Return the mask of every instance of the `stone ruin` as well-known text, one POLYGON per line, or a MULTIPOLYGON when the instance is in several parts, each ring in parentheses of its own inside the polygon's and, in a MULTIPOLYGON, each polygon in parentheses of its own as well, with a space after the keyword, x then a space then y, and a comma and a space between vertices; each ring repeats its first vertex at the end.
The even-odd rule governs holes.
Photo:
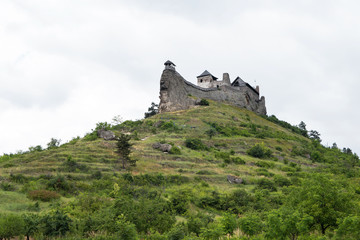
POLYGON ((264 96, 260 97, 259 86, 253 87, 238 77, 232 83, 228 73, 223 73, 223 79, 219 80, 209 72, 206 70, 197 77, 197 85, 194 84, 184 79, 175 69, 175 64, 170 61, 164 62, 165 67, 160 80, 160 97, 159 112, 168 112, 187 109, 196 105, 199 99, 208 99, 216 101, 225 102, 235 106, 245 108, 261 115, 266 115, 265 98, 264 96))

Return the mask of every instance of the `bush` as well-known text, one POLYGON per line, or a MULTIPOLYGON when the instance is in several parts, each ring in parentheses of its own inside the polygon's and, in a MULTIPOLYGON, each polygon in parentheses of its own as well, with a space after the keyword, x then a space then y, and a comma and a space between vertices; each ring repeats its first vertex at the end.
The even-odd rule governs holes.
POLYGON ((259 158, 268 158, 272 156, 272 154, 271 150, 264 145, 264 143, 257 143, 247 151, 247 154, 254 157, 259 158))
POLYGON ((259 188, 263 189, 267 189, 271 191, 277 191, 277 189, 274 183, 274 182, 269 179, 265 178, 260 178, 262 179, 259 179, 257 183, 259 188))
POLYGON ((15 189, 15 187, 11 184, 7 182, 1 182, 0 184, 0 188, 5 191, 14 191, 15 189))
POLYGON ((199 103, 199 105, 204 106, 209 106, 209 101, 205 99, 201 99, 199 103))
POLYGON ((246 163, 244 160, 239 157, 231 157, 231 159, 230 159, 232 163, 237 164, 241 164, 242 165, 246 163))
POLYGON ((279 186, 281 187, 285 186, 289 186, 291 185, 291 181, 289 179, 285 177, 280 175, 276 175, 274 178, 275 183, 279 186))
POLYGON ((48 202, 55 199, 59 199, 60 197, 61 196, 57 193, 53 191, 43 190, 33 190, 35 191, 30 191, 28 194, 28 198, 32 199, 33 200, 39 200, 44 202, 48 202))
POLYGON ((200 140, 202 139, 194 138, 189 138, 185 140, 185 146, 191 149, 196 150, 208 150, 208 147, 200 140))
POLYGON ((174 146, 170 149, 170 153, 169 151, 170 154, 179 155, 181 154, 181 151, 178 147, 174 146))
POLYGON ((255 164, 256 166, 269 169, 274 168, 275 164, 271 162, 261 161, 257 161, 255 164))

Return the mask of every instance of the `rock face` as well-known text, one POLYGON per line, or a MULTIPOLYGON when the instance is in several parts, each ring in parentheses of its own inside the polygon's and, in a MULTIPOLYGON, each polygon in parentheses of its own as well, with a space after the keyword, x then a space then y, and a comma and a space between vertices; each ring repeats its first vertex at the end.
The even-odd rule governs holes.
POLYGON ((244 181, 240 178, 234 177, 236 176, 228 175, 227 178, 228 182, 232 184, 242 184, 243 182, 244 181))
POLYGON ((186 109, 196 105, 196 101, 203 98, 222 102, 226 102, 239 107, 245 108, 261 115, 266 115, 265 98, 263 97, 259 98, 259 93, 254 89, 248 85, 235 87, 230 85, 223 85, 218 88, 202 88, 187 81, 174 69, 165 68, 160 79, 160 97, 159 112, 168 112, 186 109))
POLYGON ((151 146, 155 149, 158 149, 163 152, 170 152, 170 151, 172 147, 172 145, 168 144, 155 143, 151 146))
POLYGON ((116 138, 114 133, 113 132, 108 130, 108 131, 104 129, 101 129, 97 131, 97 133, 99 137, 104 139, 105 140, 115 140, 115 138, 116 138))

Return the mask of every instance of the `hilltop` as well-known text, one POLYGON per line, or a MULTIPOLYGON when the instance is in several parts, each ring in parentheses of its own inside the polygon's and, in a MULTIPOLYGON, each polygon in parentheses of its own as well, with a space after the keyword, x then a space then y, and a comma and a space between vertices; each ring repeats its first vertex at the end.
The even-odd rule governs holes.
POLYGON ((139 237, 150 239, 205 239, 217 239, 228 234, 241 238, 272 239, 295 239, 300 236, 316 239, 321 236, 329 238, 338 237, 356 237, 360 232, 351 230, 360 220, 358 216, 360 187, 359 159, 356 154, 322 146, 319 137, 308 137, 307 131, 279 120, 275 117, 260 116, 251 111, 231 105, 209 100, 209 106, 197 106, 190 109, 162 113, 139 121, 128 121, 112 126, 104 122, 98 125, 114 132, 117 136, 124 134, 131 136, 132 150, 131 157, 137 164, 123 169, 116 150, 116 140, 109 141, 99 138, 95 129, 83 138, 78 137, 65 144, 44 150, 34 148, 22 154, 5 155, 0 158, 1 199, 0 214, 4 216, 20 217, 26 219, 38 219, 36 231, 27 234, 38 239, 45 236, 56 237, 67 234, 69 239, 93 238, 98 239, 133 239, 139 237), (49 227, 42 219, 55 223, 62 218, 63 230, 49 227), (172 149, 164 152, 157 149, 161 143, 172 149), (326 206, 321 207, 321 200, 326 206))

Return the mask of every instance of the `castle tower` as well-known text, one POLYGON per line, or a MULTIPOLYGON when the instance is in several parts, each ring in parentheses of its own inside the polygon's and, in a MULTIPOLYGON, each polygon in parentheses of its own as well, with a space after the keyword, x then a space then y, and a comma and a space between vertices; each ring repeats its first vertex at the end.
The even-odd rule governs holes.
POLYGON ((175 71, 175 67, 176 65, 172 62, 169 60, 168 60, 163 64, 165 65, 165 69, 169 69, 175 71))
POLYGON ((209 88, 213 86, 213 82, 217 80, 218 79, 206 70, 201 74, 202 75, 197 76, 197 82, 198 86, 205 88, 209 88))
POLYGON ((231 85, 230 78, 228 73, 223 73, 223 80, 222 78, 223 85, 227 85, 230 86, 231 85))

